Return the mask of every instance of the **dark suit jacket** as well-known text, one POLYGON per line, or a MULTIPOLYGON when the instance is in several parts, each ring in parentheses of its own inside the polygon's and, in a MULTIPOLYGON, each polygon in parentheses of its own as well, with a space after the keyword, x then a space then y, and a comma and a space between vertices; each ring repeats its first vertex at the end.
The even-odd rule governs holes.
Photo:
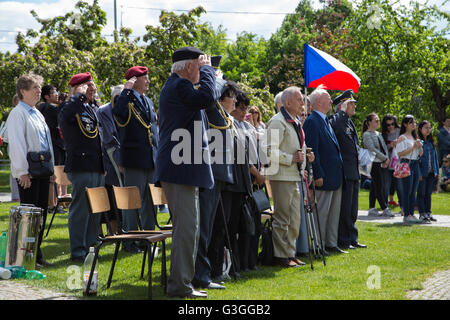
POLYGON ((100 134, 102 143, 103 161, 104 166, 106 174, 105 179, 105 184, 119 186, 119 180, 117 174, 111 161, 106 151, 111 148, 115 148, 115 151, 113 153, 113 157, 116 164, 119 165, 120 155, 120 145, 118 132, 115 121, 114 122, 112 111, 112 104, 110 103, 100 107, 97 111, 97 116, 100 126, 100 134))
POLYGON ((42 113, 49 128, 53 147, 57 147, 64 150, 64 143, 59 131, 58 124, 58 116, 59 110, 57 106, 43 102, 37 106, 38 110, 42 113))
POLYGON ((209 161, 205 164, 204 156, 209 157, 208 141, 206 135, 207 117, 203 109, 208 107, 215 102, 215 77, 214 68, 203 65, 200 69, 200 86, 196 90, 189 80, 181 78, 175 72, 169 77, 162 89, 159 102, 159 120, 160 140, 155 172, 155 180, 158 185, 160 181, 178 184, 182 184, 212 189, 214 185, 213 175, 209 161), (172 151, 176 157, 182 156, 188 160, 180 163, 174 163, 172 157, 172 151), (173 138, 177 140, 172 142, 172 135, 176 131, 173 138), (193 131, 196 126, 196 132, 193 131))
MULTIPOLYGON (((229 184, 234 184, 233 170, 233 166, 231 162, 227 160, 227 156, 232 150, 232 137, 231 128, 221 130, 213 128, 208 126, 210 132, 220 133, 223 143, 221 147, 217 145, 217 141, 215 144, 216 148, 210 149, 211 154, 211 158, 215 159, 216 158, 220 159, 221 163, 214 161, 212 161, 211 165, 214 177, 216 180, 223 181, 229 184), (231 150, 226 150, 228 146, 231 150), (229 144, 227 147, 227 138, 229 144)), ((223 127, 227 125, 227 123, 219 109, 222 107, 218 105, 216 101, 205 110, 208 120, 208 122, 216 126, 223 127)), ((218 98, 216 93, 216 98, 218 98)), ((227 113, 224 111, 225 115, 227 113)), ((210 141, 210 143, 214 141, 210 141)))
POLYGON ((313 163, 313 174, 315 180, 323 177, 323 186, 316 189, 321 190, 337 190, 341 185, 343 181, 343 166, 339 144, 333 131, 332 128, 328 129, 327 130, 325 121, 314 111, 305 121, 303 127, 305 134, 306 145, 312 148, 315 156, 315 160, 313 163))
POLYGON ((345 112, 339 111, 329 118, 340 147, 343 164, 344 175, 347 180, 359 180, 358 153, 359 140, 357 132, 353 122, 345 112))
POLYGON ((129 123, 124 127, 118 126, 121 147, 120 156, 120 163, 123 167, 132 168, 152 169, 156 160, 157 149, 159 141, 158 132, 158 128, 153 104, 151 100, 145 96, 144 97, 150 109, 146 108, 135 95, 132 90, 124 88, 112 110, 113 114, 116 116, 116 120, 122 125, 126 124, 127 120, 130 119, 129 123), (147 126, 151 123, 152 143, 153 147, 149 144, 148 131, 140 122, 129 108, 129 103, 133 104, 135 109, 147 126))
POLYGON ((76 118, 76 114, 79 115, 83 126, 88 130, 93 131, 98 125, 98 121, 96 115, 96 106, 90 105, 85 107, 86 96, 79 93, 70 98, 63 106, 59 112, 58 121, 60 127, 64 138, 66 153, 65 172, 104 172, 102 158, 101 143, 99 134, 94 138, 89 138, 85 136, 81 130, 76 118))

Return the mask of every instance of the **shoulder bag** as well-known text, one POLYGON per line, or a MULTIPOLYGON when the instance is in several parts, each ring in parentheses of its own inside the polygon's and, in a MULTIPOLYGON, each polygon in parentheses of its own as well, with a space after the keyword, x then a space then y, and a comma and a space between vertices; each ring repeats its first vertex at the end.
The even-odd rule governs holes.
POLYGON ((27 152, 27 159, 29 167, 28 170, 32 178, 38 178, 49 177, 54 174, 53 165, 51 159, 51 155, 50 151, 42 151, 38 152, 27 152))

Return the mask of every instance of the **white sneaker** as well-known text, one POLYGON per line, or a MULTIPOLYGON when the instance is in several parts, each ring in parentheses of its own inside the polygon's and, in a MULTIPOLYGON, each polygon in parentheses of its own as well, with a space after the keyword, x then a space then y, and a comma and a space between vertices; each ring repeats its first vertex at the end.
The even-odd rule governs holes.
POLYGON ((374 208, 370 208, 368 211, 368 216, 374 216, 378 217, 382 215, 374 208))
POLYGON ((387 207, 383 210, 383 214, 381 215, 385 216, 390 217, 395 217, 395 214, 391 212, 391 210, 387 207))
POLYGON ((404 222, 409 223, 421 223, 422 221, 418 219, 413 215, 409 215, 403 218, 403 220, 404 222))

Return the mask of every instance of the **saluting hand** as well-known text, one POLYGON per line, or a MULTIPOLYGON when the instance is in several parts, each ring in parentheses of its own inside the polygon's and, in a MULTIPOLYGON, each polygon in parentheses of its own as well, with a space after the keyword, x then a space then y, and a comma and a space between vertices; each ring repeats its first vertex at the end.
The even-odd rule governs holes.
POLYGON ((200 55, 198 59, 199 67, 204 66, 202 65, 206 65, 211 66, 211 62, 210 57, 209 57, 206 55, 200 55))
POLYGON ((137 79, 137 78, 138 77, 134 76, 131 78, 125 83, 124 88, 127 89, 132 89, 137 79))
POLYGON ((81 84, 75 87, 74 90, 73 94, 80 93, 84 95, 86 95, 87 89, 88 89, 88 85, 86 83, 82 83, 84 84, 81 84))

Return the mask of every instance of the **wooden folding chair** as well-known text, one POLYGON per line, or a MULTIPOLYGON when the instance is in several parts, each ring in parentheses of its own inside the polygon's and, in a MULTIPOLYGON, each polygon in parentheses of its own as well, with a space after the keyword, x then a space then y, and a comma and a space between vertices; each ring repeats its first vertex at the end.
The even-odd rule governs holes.
MULTIPOLYGON (((262 221, 269 220, 267 219, 272 219, 274 213, 273 208, 272 208, 263 212, 261 216, 262 221)), ((265 183, 266 193, 269 199, 269 200, 273 199, 269 180, 266 180, 265 183)))
MULTIPOLYGON (((136 210, 141 208, 141 198, 139 190, 136 186, 132 186, 122 187, 113 186, 113 190, 115 202, 118 209, 123 210, 136 210)), ((129 230, 127 231, 122 231, 123 233, 130 234, 146 235, 157 234, 164 234, 168 238, 172 236, 172 232, 168 230, 129 230)), ((144 254, 141 271, 141 278, 143 277, 145 269, 146 258, 147 252, 147 248, 144 250, 144 254)), ((153 262, 156 250, 157 244, 156 242, 153 246, 153 249, 149 255, 149 259, 153 262)), ((165 242, 161 241, 163 246, 162 250, 165 251, 165 242)))
MULTIPOLYGON (((96 246, 94 260, 89 277, 87 288, 89 288, 91 283, 95 267, 100 249, 104 243, 116 243, 115 250, 111 267, 107 283, 107 288, 110 287, 115 266, 121 242, 128 240, 135 241, 143 241, 147 242, 147 249, 156 245, 157 242, 162 242, 162 255, 161 278, 161 283, 165 293, 167 289, 166 251, 165 253, 165 240, 169 235, 168 233, 158 232, 139 234, 128 234, 122 233, 121 225, 118 232, 114 234, 107 215, 105 214, 108 228, 112 235, 104 237, 99 235, 98 238, 99 244, 96 246)), ((94 188, 85 188, 89 206, 90 213, 95 214, 107 212, 110 210, 110 204, 107 191, 105 187, 98 187, 94 188)), ((148 287, 148 298, 152 300, 152 266, 153 260, 149 254, 148 287)))
MULTIPOLYGON (((149 186, 150 192, 153 200, 153 204, 156 206, 161 205, 167 205, 168 203, 162 188, 158 187, 157 187, 153 184, 150 183, 149 186)), ((161 230, 172 230, 174 225, 170 224, 162 225, 162 226, 158 224, 157 213, 155 209, 154 212, 154 218, 156 226, 161 230)), ((169 215, 170 213, 170 208, 169 210, 169 215)), ((169 218, 170 222, 171 218, 169 218)))
POLYGON ((56 204, 51 212, 52 213, 52 217, 51 219, 45 235, 45 239, 48 235, 50 230, 55 216, 59 206, 62 204, 68 204, 72 202, 72 196, 71 194, 61 195, 63 196, 58 196, 57 187, 57 185, 64 185, 68 186, 72 184, 71 183, 66 174, 64 171, 64 166, 54 166, 54 173, 56 177, 55 186, 55 191, 56 195, 57 195, 57 200, 56 204))

